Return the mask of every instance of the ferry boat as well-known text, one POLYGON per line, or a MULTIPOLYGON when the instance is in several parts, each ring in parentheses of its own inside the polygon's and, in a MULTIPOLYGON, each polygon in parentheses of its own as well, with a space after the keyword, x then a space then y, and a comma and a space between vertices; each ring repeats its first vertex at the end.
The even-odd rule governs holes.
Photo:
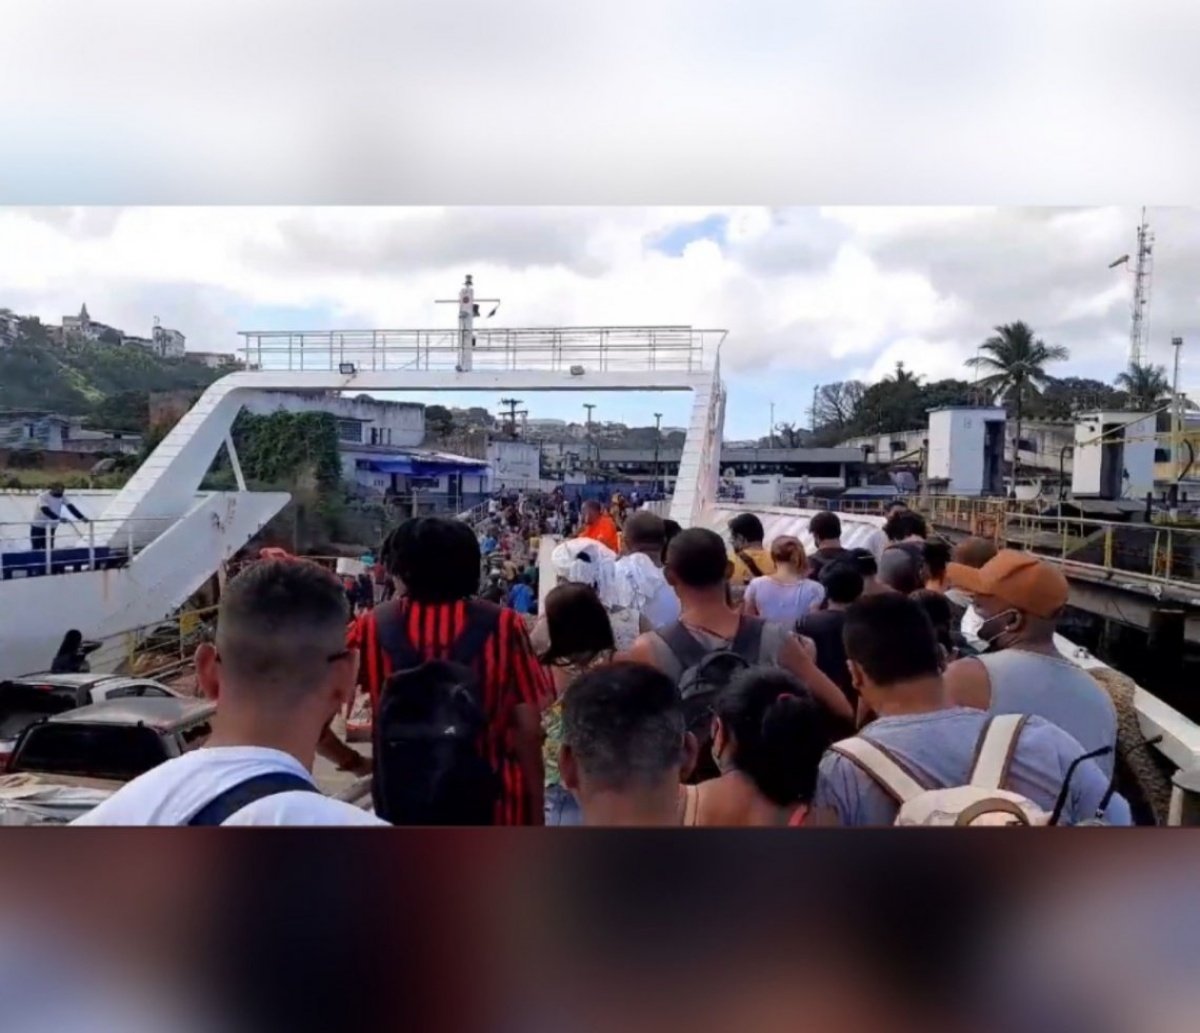
MULTIPOLYGON (((727 332, 682 326, 477 329, 474 291, 469 278, 460 293, 458 330, 244 331, 242 352, 247 368, 227 375, 210 386, 120 491, 72 493, 93 520, 80 528, 62 526, 52 547, 38 552, 28 546, 37 499, 36 492, 0 492, 0 680, 48 669, 66 629, 76 629, 104 645, 91 658, 95 670, 114 669, 125 656, 124 636, 170 617, 290 501, 286 493, 248 491, 231 436, 232 423, 246 400, 259 391, 331 390, 354 393, 403 390, 546 391, 690 391, 692 404, 675 490, 668 500, 653 505, 682 526, 705 526, 721 532, 736 513, 750 509, 762 516, 769 539, 786 532, 811 543, 807 523, 816 510, 756 504, 722 498, 720 456, 726 397, 720 374, 720 354, 727 332), (200 483, 221 448, 227 449, 238 487, 237 491, 203 491, 200 483)), ((1130 688, 1141 732, 1173 767, 1185 773, 1200 770, 1200 727, 1142 689, 1130 688)), ((883 516, 845 512, 843 544, 879 547, 883 516)), ((1090 670, 1105 667, 1094 657, 1060 638, 1063 655, 1090 670)))

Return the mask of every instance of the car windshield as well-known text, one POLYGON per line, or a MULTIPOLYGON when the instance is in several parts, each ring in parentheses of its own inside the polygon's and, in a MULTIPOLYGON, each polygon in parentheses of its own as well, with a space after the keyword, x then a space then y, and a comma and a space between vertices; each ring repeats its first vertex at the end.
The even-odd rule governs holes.
POLYGON ((31 730, 17 749, 9 770, 13 772, 37 772, 125 781, 135 778, 168 758, 162 739, 150 728, 131 726, 49 722, 31 730))

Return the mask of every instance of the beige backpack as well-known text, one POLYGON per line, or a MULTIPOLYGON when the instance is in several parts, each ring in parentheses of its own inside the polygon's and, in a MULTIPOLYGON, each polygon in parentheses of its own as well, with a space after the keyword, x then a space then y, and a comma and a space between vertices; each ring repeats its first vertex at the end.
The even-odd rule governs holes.
POLYGON ((901 826, 1032 826, 1048 824, 1050 815, 1022 795, 1003 789, 1014 752, 1026 719, 1025 715, 1005 715, 990 718, 985 725, 978 744, 968 784, 950 788, 929 788, 916 779, 898 760, 881 746, 862 736, 841 741, 832 748, 867 773, 900 806, 894 824, 901 826))

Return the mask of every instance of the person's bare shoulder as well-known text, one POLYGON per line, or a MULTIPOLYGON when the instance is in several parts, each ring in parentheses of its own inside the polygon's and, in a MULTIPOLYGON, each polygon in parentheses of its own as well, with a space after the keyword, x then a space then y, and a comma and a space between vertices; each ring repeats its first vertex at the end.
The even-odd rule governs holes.
POLYGON ((985 665, 976 658, 965 658, 954 661, 947 666, 944 676, 947 693, 954 704, 986 710, 990 704, 990 681, 985 665))
POLYGON ((646 632, 638 636, 628 650, 623 653, 619 653, 614 656, 614 661, 634 662, 657 667, 655 651, 651 641, 653 632, 646 632))

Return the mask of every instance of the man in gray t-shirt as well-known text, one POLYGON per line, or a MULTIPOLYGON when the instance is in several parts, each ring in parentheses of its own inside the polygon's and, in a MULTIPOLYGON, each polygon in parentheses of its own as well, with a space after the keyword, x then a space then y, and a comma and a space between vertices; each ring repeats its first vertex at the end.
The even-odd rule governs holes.
MULTIPOLYGON (((1069 584, 1058 568, 1028 552, 1003 549, 979 569, 951 563, 946 570, 951 583, 972 593, 974 607, 984 620, 977 633, 990 646, 987 654, 956 661, 947 669, 945 679, 951 700, 963 706, 977 708, 991 714, 1029 714, 1038 716, 1063 729, 1089 752, 1106 747, 1117 747, 1117 713, 1111 698, 1095 679, 1060 654, 1054 642, 1056 623, 1068 600, 1069 584)), ((1115 758, 1111 752, 1097 761, 1107 777, 1112 775, 1115 758)))
MULTIPOLYGON (((897 593, 864 598, 847 610, 844 640, 853 683, 877 718, 862 730, 863 737, 883 747, 921 783, 932 789, 956 787, 968 783, 978 743, 989 715, 975 709, 954 706, 947 697, 940 672, 936 638, 927 617, 917 604, 897 593)), ((1074 738, 1043 719, 1030 716, 1018 737, 1004 789, 1021 794, 1049 813, 1053 810, 1072 763, 1086 752, 1074 738)), ((892 825, 899 805, 870 775, 846 756, 830 751, 821 762, 814 805, 833 809, 844 826, 892 825)), ((1110 784, 1094 760, 1080 762, 1072 776, 1061 823, 1070 824, 1096 817, 1110 784)), ((1125 825, 1132 823, 1127 801, 1114 794, 1103 816, 1110 824, 1125 825)))

